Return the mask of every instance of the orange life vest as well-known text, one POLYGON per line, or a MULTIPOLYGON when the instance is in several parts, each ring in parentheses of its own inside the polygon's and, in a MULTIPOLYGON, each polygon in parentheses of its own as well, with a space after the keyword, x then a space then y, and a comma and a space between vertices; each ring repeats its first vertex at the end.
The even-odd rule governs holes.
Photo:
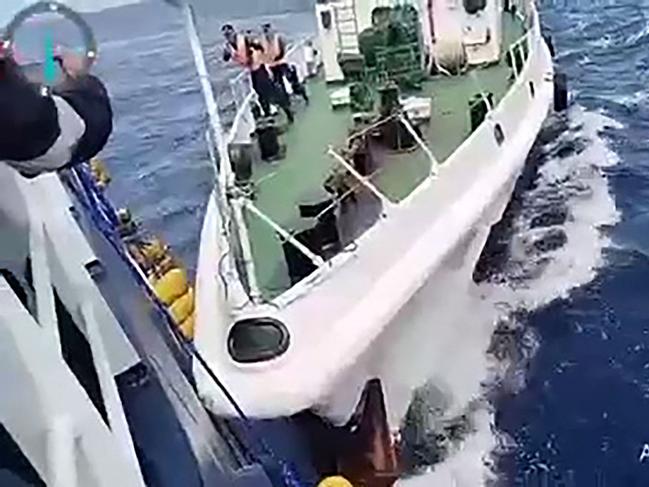
POLYGON ((266 64, 266 51, 262 52, 256 49, 251 49, 250 62, 248 66, 253 72, 258 69, 262 66, 266 64))
POLYGON ((281 43, 280 36, 277 34, 272 34, 269 39, 266 35, 262 36, 262 44, 264 48, 266 61, 267 65, 272 66, 284 63, 284 55, 281 43))
POLYGON ((245 36, 237 33, 236 40, 236 46, 233 50, 233 57, 234 61, 242 66, 247 67, 249 66, 251 60, 249 55, 247 46, 245 36))

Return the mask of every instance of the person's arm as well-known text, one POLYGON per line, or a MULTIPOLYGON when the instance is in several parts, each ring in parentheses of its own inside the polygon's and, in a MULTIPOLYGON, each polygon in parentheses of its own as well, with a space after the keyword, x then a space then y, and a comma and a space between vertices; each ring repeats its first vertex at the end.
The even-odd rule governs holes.
POLYGON ((62 100, 56 100, 39 92, 39 86, 29 82, 13 59, 3 59, 1 63, 0 90, 0 160, 26 176, 31 177, 47 171, 53 171, 69 161, 72 145, 76 144, 84 129, 83 121, 76 115, 73 109, 62 100), (62 130, 61 117, 66 120, 65 130, 62 130))
MULTIPOLYGON (((68 165, 89 160, 98 154, 105 146, 112 132, 113 126, 113 113, 109 95, 104 85, 97 77, 84 72, 77 57, 62 58, 61 66, 65 73, 65 79, 63 83, 55 88, 53 92, 55 97, 59 97, 70 105, 83 122, 85 126, 82 134, 75 145, 68 165)), ((60 117, 62 131, 75 124, 71 118, 67 119, 60 117)))
POLYGON ((232 51, 233 49, 230 43, 226 43, 223 53, 223 61, 225 62, 229 62, 232 58, 233 56, 232 51))

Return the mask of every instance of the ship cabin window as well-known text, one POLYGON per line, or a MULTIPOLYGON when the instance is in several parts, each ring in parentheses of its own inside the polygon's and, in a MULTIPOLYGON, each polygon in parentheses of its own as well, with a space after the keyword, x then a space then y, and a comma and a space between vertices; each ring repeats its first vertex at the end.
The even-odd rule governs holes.
POLYGON ((529 88, 531 97, 534 98, 535 96, 535 86, 533 81, 529 81, 529 88))
POLYGON ((496 123, 494 127, 494 136, 496 141, 499 146, 504 142, 505 138, 505 136, 502 127, 499 123, 496 123))
POLYGON ((231 356, 238 363, 253 363, 271 360, 283 354, 289 348, 290 336, 285 326, 276 319, 264 317, 239 320, 230 330, 228 340, 228 349, 231 356))

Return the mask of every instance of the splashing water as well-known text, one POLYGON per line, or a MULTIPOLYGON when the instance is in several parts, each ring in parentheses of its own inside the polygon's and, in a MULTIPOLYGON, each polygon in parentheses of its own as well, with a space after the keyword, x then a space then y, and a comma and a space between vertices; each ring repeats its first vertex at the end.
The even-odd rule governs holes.
MULTIPOLYGON (((494 483, 497 479, 494 458, 516 447, 511 439, 494 428, 494 413, 489 397, 501 391, 515 393, 525 388, 525 371, 539 344, 533 332, 524 326, 524 315, 557 299, 567 298, 571 290, 591 281, 603 263, 602 250, 610 243, 604 231, 620 218, 603 171, 618 162, 618 157, 608 146, 601 133, 606 129, 620 130, 623 126, 601 113, 588 111, 575 105, 566 118, 553 118, 546 125, 528 161, 534 175, 527 181, 522 177, 505 219, 510 221, 495 231, 505 233, 499 237, 506 240, 506 256, 488 280, 472 287, 472 298, 465 301, 464 316, 456 321, 470 324, 453 354, 461 357, 448 359, 457 366, 464 363, 464 374, 454 373, 445 382, 448 387, 443 401, 454 414, 468 407, 470 432, 444 449, 442 462, 418 470, 417 475, 400 481, 401 486, 414 487, 435 485, 469 487, 494 483)), ((439 422, 425 425, 439 433, 439 422)), ((431 441, 439 441, 439 435, 430 434, 431 441)))

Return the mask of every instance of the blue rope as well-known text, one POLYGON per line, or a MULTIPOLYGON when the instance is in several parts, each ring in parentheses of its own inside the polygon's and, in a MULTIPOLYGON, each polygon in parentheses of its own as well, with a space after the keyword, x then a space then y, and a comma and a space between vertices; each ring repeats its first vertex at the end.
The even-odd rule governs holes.
POLYGON ((88 204, 87 208, 91 210, 97 210, 96 212, 100 217, 103 220, 115 230, 119 224, 119 220, 117 212, 110 201, 106 197, 96 184, 93 177, 89 173, 87 169, 80 167, 73 170, 82 186, 88 204))
POLYGON ((216 375, 192 342, 187 340, 178 331, 174 321, 166 307, 153 292, 141 274, 135 269, 131 260, 127 255, 118 231, 119 223, 117 212, 102 190, 97 185, 94 179, 89 172, 86 163, 70 169, 80 183, 80 187, 68 178, 68 182, 72 190, 77 196, 80 202, 88 211, 92 220, 102 234, 116 251, 138 283, 151 300, 157 311, 165 316, 168 326, 182 347, 198 361, 218 387, 235 410, 250 435, 255 437, 261 449, 265 451, 276 461, 280 468, 282 480, 285 487, 308 487, 306 483, 302 482, 296 468, 289 463, 275 455, 265 439, 255 432, 252 423, 224 384, 216 375))

